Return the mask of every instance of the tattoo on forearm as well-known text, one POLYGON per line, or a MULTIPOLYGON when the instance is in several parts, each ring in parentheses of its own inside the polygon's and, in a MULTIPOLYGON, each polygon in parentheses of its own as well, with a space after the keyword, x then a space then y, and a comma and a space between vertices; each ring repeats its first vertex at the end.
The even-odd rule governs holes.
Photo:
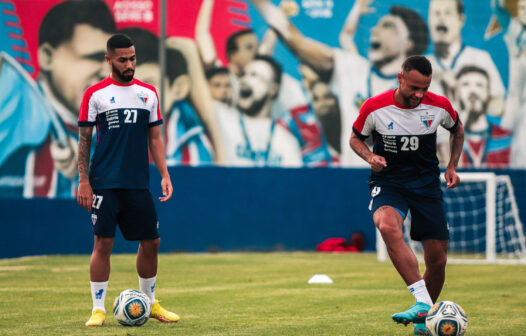
POLYGON ((87 127, 79 127, 79 139, 78 158, 78 162, 79 180, 88 180, 89 176, 89 165, 90 153, 92 134, 92 129, 87 127))

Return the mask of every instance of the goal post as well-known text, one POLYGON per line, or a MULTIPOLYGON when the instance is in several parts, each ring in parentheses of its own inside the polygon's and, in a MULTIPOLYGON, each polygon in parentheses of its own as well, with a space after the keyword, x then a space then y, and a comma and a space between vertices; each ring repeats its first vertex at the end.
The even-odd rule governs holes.
MULTIPOLYGON (((448 253, 448 262, 455 263, 519 263, 526 264, 526 246, 522 224, 519 217, 519 212, 510 177, 506 175, 497 175, 491 172, 463 172, 459 174, 461 181, 460 185, 453 189, 445 190, 445 182, 442 174, 444 198, 450 235, 450 241, 448 253)), ((423 261, 421 244, 409 239, 410 219, 409 213, 404 223, 404 237, 419 259, 423 261)), ((388 257, 386 247, 378 230, 377 231, 377 256, 379 261, 386 261, 388 257)))

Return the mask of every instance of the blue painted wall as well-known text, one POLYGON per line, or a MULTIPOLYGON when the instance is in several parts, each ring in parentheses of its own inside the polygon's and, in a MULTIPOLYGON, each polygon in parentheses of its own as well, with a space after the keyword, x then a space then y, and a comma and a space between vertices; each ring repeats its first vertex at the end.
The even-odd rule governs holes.
MULTIPOLYGON (((354 231, 362 231, 366 237, 367 249, 374 249, 374 229, 368 210, 367 181, 369 170, 329 169, 273 169, 198 167, 177 167, 170 170, 175 189, 173 198, 167 203, 156 202, 160 221, 161 252, 181 251, 198 252, 211 250, 232 251, 246 250, 265 251, 277 249, 294 250, 314 250, 316 245, 328 237, 349 237, 354 231)), ((19 199, 0 199, 0 211, 3 215, 1 220, 0 233, 3 242, 0 246, 0 257, 64 253, 91 253, 93 241, 90 214, 78 206, 75 200, 19 199)), ((124 241, 119 233, 113 252, 135 252, 138 244, 124 241)), ((161 193, 158 173, 152 168, 152 192, 155 198, 161 193)))
MULTIPOLYGON (((183 251, 192 252, 215 251, 268 251, 277 249, 292 250, 314 250, 316 245, 328 237, 349 237, 355 230, 365 233, 367 250, 375 250, 375 230, 367 207, 369 202, 367 182, 369 169, 311 168, 298 169, 262 168, 177 167, 170 170, 175 189, 173 198, 167 203, 156 202, 160 221, 161 252, 183 251)), ((90 215, 73 200, 55 199, 10 199, 0 198, 0 238, 0 258, 46 254, 90 254, 93 242, 90 215)), ((526 171, 497 171, 511 176, 519 206, 522 222, 526 224, 526 171)), ((113 252, 136 252, 137 243, 124 241, 119 232, 113 252)), ((157 171, 152 166, 152 192, 155 198, 160 194, 160 181, 157 171)))

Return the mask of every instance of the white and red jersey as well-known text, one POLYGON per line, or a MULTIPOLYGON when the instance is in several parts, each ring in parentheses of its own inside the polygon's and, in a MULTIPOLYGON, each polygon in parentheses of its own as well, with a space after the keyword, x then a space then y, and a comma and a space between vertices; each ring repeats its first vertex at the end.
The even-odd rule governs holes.
POLYGON ((157 92, 154 87, 135 79, 128 85, 121 85, 109 77, 87 89, 84 95, 80 110, 78 126, 97 126, 97 143, 90 167, 90 182, 93 189, 123 188, 134 189, 149 189, 148 129, 162 123, 162 119, 158 104, 157 92))
POLYGON ((428 92, 426 94, 420 105, 415 108, 406 108, 396 103, 394 99, 394 90, 389 90, 381 94, 368 99, 361 108, 360 113, 353 126, 354 133, 362 139, 372 135, 374 146, 373 150, 376 155, 384 156, 388 165, 379 172, 372 172, 371 181, 391 184, 418 191, 425 192, 425 187, 434 182, 438 181, 439 173, 438 160, 436 154, 436 136, 437 128, 441 126, 449 130, 453 129, 458 123, 458 115, 447 98, 428 92))

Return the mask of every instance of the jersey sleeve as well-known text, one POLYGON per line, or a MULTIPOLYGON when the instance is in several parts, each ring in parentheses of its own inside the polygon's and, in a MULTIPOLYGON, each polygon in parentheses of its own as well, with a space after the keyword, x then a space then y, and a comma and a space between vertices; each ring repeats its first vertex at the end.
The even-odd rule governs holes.
POLYGON ((95 125, 96 121, 97 114, 96 103, 93 97, 93 90, 88 89, 84 94, 81 104, 79 113, 78 126, 81 127, 87 127, 95 125))
POLYGON ((361 108, 358 116, 353 125, 353 131, 357 136, 363 140, 367 138, 375 130, 374 117, 372 113, 374 110, 370 99, 363 104, 361 108))
POLYGON ((162 117, 159 106, 159 99, 156 91, 155 88, 152 88, 155 95, 155 97, 154 101, 152 105, 152 109, 150 113, 149 123, 149 127, 157 126, 162 124, 163 122, 162 117))
POLYGON ((456 127, 459 121, 458 113, 456 112, 449 101, 445 98, 443 98, 443 108, 444 108, 446 112, 443 117, 441 122, 441 126, 450 131, 456 127))

